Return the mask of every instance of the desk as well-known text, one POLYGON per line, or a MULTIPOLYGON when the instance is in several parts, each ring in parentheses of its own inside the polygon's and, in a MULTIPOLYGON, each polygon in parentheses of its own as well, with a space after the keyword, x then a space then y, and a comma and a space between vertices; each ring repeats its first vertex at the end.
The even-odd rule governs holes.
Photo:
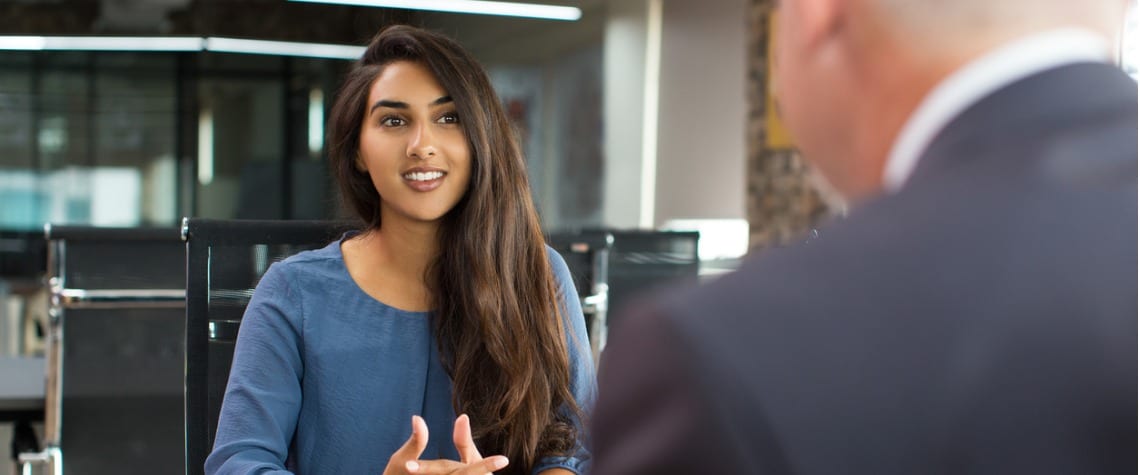
POLYGON ((42 420, 44 407, 45 375, 45 358, 0 357, 0 421, 30 420, 42 420))

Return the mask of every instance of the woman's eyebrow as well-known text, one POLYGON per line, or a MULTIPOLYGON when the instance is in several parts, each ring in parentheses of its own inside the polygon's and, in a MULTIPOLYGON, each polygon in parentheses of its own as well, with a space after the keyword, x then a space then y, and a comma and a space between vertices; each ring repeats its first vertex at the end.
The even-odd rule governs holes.
MULTIPOLYGON (((369 114, 373 113, 378 108, 383 107, 397 109, 407 109, 410 107, 408 103, 400 101, 381 99, 376 102, 369 110, 369 114)), ((450 96, 443 96, 431 102, 430 106, 435 106, 453 102, 453 98, 450 96)))
POLYGON ((405 102, 389 100, 381 99, 376 102, 369 110, 369 114, 373 113, 377 108, 384 107, 398 109, 408 109, 409 105, 405 102))

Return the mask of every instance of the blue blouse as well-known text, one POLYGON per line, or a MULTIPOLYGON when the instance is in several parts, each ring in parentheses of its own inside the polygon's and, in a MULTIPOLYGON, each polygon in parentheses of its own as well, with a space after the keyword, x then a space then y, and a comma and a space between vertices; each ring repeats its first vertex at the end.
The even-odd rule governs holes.
MULTIPOLYGON (((411 415, 423 416, 429 429, 429 441, 421 459, 459 459, 451 436, 456 415, 451 405, 452 381, 443 369, 426 312, 409 312, 390 307, 366 294, 348 274, 339 240, 321 249, 303 252, 271 266, 258 285, 243 317, 213 449, 204 466, 208 474, 294 473, 307 474, 349 474, 382 473, 390 457, 411 435, 411 415)), ((554 250, 546 249, 568 319, 568 340, 572 392, 583 411, 591 409, 596 392, 595 373, 580 304, 565 262, 554 250)), ((581 437, 574 456, 542 458, 532 472, 559 467, 581 474, 588 470, 584 423, 576 421, 581 437)))

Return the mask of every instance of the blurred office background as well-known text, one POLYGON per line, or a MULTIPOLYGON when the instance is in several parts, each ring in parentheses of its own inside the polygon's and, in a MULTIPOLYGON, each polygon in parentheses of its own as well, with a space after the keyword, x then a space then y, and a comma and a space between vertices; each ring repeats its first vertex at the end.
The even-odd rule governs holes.
MULTIPOLYGON (((777 245, 794 239, 843 206, 819 191, 781 132, 769 134, 770 109, 766 95, 768 0, 547 0, 543 3, 579 8, 577 20, 556 20, 338 5, 285 0, 6 0, 0 3, 0 144, 0 231, 39 231, 45 222, 107 226, 175 226, 180 217, 316 219, 337 217, 336 196, 328 175, 323 141, 325 114, 353 52, 306 52, 286 44, 283 51, 240 51, 243 47, 201 47, 202 39, 249 39, 359 46, 384 25, 407 22, 446 32, 459 40, 484 62, 525 146, 535 197, 547 229, 592 227, 645 228, 710 226, 714 234, 751 232, 750 239, 732 238, 732 253, 743 253, 747 246, 777 245), (110 46, 77 37, 126 37, 110 46), (191 48, 163 40, 193 40, 191 48)), ((1120 49, 1123 66, 1135 75, 1136 43, 1124 34, 1120 49)))
POLYGON ((226 52, 225 48, 191 51, 162 51, 184 47, 162 39, 234 38, 359 46, 385 24, 410 23, 442 31, 457 38, 483 61, 524 142, 537 204, 547 229, 609 226, 622 228, 707 227, 730 241, 722 255, 739 255, 747 249, 749 209, 754 207, 753 244, 775 243, 807 228, 825 206, 795 178, 800 166, 792 160, 762 161, 763 87, 766 4, 744 0, 598 0, 547 2, 580 8, 580 18, 572 21, 375 8, 275 0, 5 0, 0 11, 0 51, 0 229, 36 231, 46 222, 106 226, 174 226, 180 217, 315 219, 336 217, 336 194, 327 175, 323 139, 325 114, 349 60, 339 58, 226 52), (140 37, 135 45, 98 46, 70 36, 140 37), (28 44, 28 38, 47 37, 46 45, 28 44), (772 200, 771 190, 792 194, 772 200))
MULTIPOLYGON (((0 317, 33 313, 46 306, 39 260, 44 223, 122 227, 175 227, 183 217, 262 219, 332 219, 341 216, 329 174, 323 137, 327 110, 354 53, 385 25, 401 23, 427 27, 453 36, 482 60, 522 140, 536 202, 547 231, 596 228, 700 230, 701 256, 710 274, 729 269, 750 249, 803 243, 822 220, 844 213, 844 205, 816 181, 773 114, 767 87, 772 0, 526 0, 579 9, 578 19, 558 20, 274 0, 0 0, 0 298, 0 317), (246 43, 232 40, 263 40, 290 44, 246 43)), ((15 318, 0 318, 0 354, 36 354, 35 327, 15 326, 15 318)), ((1119 61, 1130 74, 1137 75, 1134 13, 1122 21, 1119 61)), ((8 432, 0 426, 0 454, 7 456, 8 432)), ((0 475, 11 467, 0 460, 0 475)))
MULTIPOLYGON (((116 227, 176 227, 183 216, 254 219, 329 219, 341 216, 335 189, 328 174, 324 140, 326 113, 356 50, 334 46, 362 47, 383 26, 400 23, 424 26, 453 36, 482 60, 522 140, 535 197, 545 230, 599 229, 702 229, 702 250, 712 272, 730 267, 748 247, 747 188, 792 190, 798 164, 749 165, 749 118, 763 115, 749 106, 748 82, 763 76, 763 60, 748 62, 764 45, 748 35, 763 34, 766 7, 743 0, 543 0, 537 3, 576 7, 581 15, 573 21, 270 0, 0 0, 0 236, 5 313, 0 350, 5 355, 40 355, 48 305, 43 263, 43 223, 116 227), (217 39, 277 41, 288 45, 226 43, 217 39), (750 179, 749 170, 772 178, 750 179), (111 45, 90 37, 117 38, 111 45)), ((764 202, 763 222, 773 222, 773 209, 819 207, 801 191, 777 203, 764 202)), ((11 421, 0 421, 0 475, 10 473, 11 421)))

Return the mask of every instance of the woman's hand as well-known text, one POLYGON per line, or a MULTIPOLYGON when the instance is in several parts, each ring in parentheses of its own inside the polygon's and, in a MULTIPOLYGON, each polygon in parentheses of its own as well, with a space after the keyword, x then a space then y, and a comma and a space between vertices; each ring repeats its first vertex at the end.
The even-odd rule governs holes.
POLYGON ((421 455, 427 444, 428 440, 428 429, 423 419, 418 416, 412 416, 412 433, 410 437, 397 451, 392 454, 386 467, 383 473, 385 475, 407 475, 406 463, 415 460, 421 455))
POLYGON ((409 473, 420 475, 485 475, 501 469, 507 466, 509 462, 507 458, 503 456, 482 457, 473 440, 469 417, 463 414, 456 419, 453 432, 453 442, 460 456, 460 461, 446 460, 415 460, 407 462, 405 466, 409 473))
POLYGON ((482 457, 475 445, 472 437, 469 418, 465 415, 460 415, 456 420, 453 433, 453 441, 460 456, 460 461, 448 460, 417 460, 426 447, 428 439, 428 429, 422 418, 413 415, 413 431, 408 441, 392 455, 383 475, 401 475, 405 474, 428 475, 485 475, 506 467, 509 462, 507 458, 502 456, 482 457))

